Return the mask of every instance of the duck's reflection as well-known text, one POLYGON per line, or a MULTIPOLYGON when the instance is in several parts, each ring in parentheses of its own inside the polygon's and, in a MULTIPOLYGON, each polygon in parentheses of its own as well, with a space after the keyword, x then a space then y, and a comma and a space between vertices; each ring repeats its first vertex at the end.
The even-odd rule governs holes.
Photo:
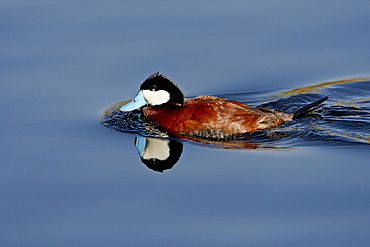
MULTIPOLYGON (((149 137, 136 136, 134 142, 135 145, 141 160, 149 169, 159 172, 170 169, 178 162, 181 156, 183 149, 183 145, 182 141, 174 139, 169 139, 149 137)), ((226 149, 247 149, 270 148, 277 148, 270 146, 264 146, 251 142, 244 140, 216 141, 194 139, 194 138, 187 137, 186 139, 189 140, 194 141, 194 143, 201 145, 205 144, 209 147, 221 148, 226 149)))
POLYGON ((169 139, 150 138, 148 137, 136 136, 134 142, 137 150, 139 154, 141 160, 148 168, 158 172, 163 172, 164 170, 171 169, 179 160, 183 150, 183 145, 181 142, 169 139))

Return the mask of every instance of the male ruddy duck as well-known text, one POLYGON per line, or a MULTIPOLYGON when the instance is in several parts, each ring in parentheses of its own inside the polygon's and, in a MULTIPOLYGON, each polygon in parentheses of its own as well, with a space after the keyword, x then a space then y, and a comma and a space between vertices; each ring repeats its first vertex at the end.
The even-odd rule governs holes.
POLYGON ((158 73, 154 73, 145 80, 140 87, 139 91, 133 100, 119 109, 121 111, 130 111, 141 108, 143 115, 159 124, 165 131, 179 135, 202 138, 217 139, 228 139, 235 138, 254 131, 264 129, 275 127, 285 122, 302 117, 319 107, 328 97, 322 99, 305 106, 292 113, 287 113, 281 112, 271 109, 260 107, 255 108, 238 101, 212 96, 200 96, 188 99, 184 99, 184 95, 177 85, 168 78, 158 73))

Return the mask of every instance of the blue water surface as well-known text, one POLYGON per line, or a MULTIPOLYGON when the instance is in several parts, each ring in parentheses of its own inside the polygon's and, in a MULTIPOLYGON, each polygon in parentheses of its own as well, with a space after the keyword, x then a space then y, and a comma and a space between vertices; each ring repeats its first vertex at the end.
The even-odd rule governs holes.
POLYGON ((105 1, 5 1, 0 2, 0 100, 1 104, 0 179, 0 246, 15 246, 369 246, 370 208, 369 130, 370 2, 366 1, 105 1), (300 120, 260 134, 249 140, 256 148, 237 148, 189 140, 183 141, 181 157, 172 168, 159 173, 147 168, 140 159, 133 141, 141 135, 106 129, 100 122, 107 105, 132 98, 145 78, 158 70, 173 79, 188 96, 205 94, 230 97, 255 106, 261 105, 289 111, 317 97, 326 95, 330 97, 320 113, 322 117, 300 120))

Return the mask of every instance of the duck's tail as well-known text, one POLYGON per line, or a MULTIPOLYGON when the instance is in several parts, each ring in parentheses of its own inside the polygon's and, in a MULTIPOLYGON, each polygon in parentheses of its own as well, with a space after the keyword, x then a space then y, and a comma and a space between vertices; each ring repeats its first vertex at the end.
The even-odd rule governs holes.
POLYGON ((328 97, 325 97, 319 100, 309 104, 293 112, 293 118, 291 119, 296 119, 304 117, 309 113, 313 111, 322 106, 322 103, 328 99, 328 97))

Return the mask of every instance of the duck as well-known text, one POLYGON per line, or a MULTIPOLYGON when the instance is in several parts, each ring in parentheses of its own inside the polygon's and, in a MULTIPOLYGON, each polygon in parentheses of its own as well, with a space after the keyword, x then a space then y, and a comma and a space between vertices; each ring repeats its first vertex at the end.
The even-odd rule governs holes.
POLYGON ((235 139, 257 131, 276 127, 286 122, 299 118, 304 117, 309 113, 318 108, 329 97, 325 97, 290 113, 280 112, 276 110, 262 107, 253 107, 239 101, 213 96, 200 96, 192 98, 185 98, 183 93, 175 82, 169 78, 158 72, 149 76, 141 85, 135 97, 128 103, 118 109, 122 112, 128 112, 138 110, 147 118, 158 124, 160 128, 168 133, 172 133, 177 136, 181 136, 211 139, 235 139))

